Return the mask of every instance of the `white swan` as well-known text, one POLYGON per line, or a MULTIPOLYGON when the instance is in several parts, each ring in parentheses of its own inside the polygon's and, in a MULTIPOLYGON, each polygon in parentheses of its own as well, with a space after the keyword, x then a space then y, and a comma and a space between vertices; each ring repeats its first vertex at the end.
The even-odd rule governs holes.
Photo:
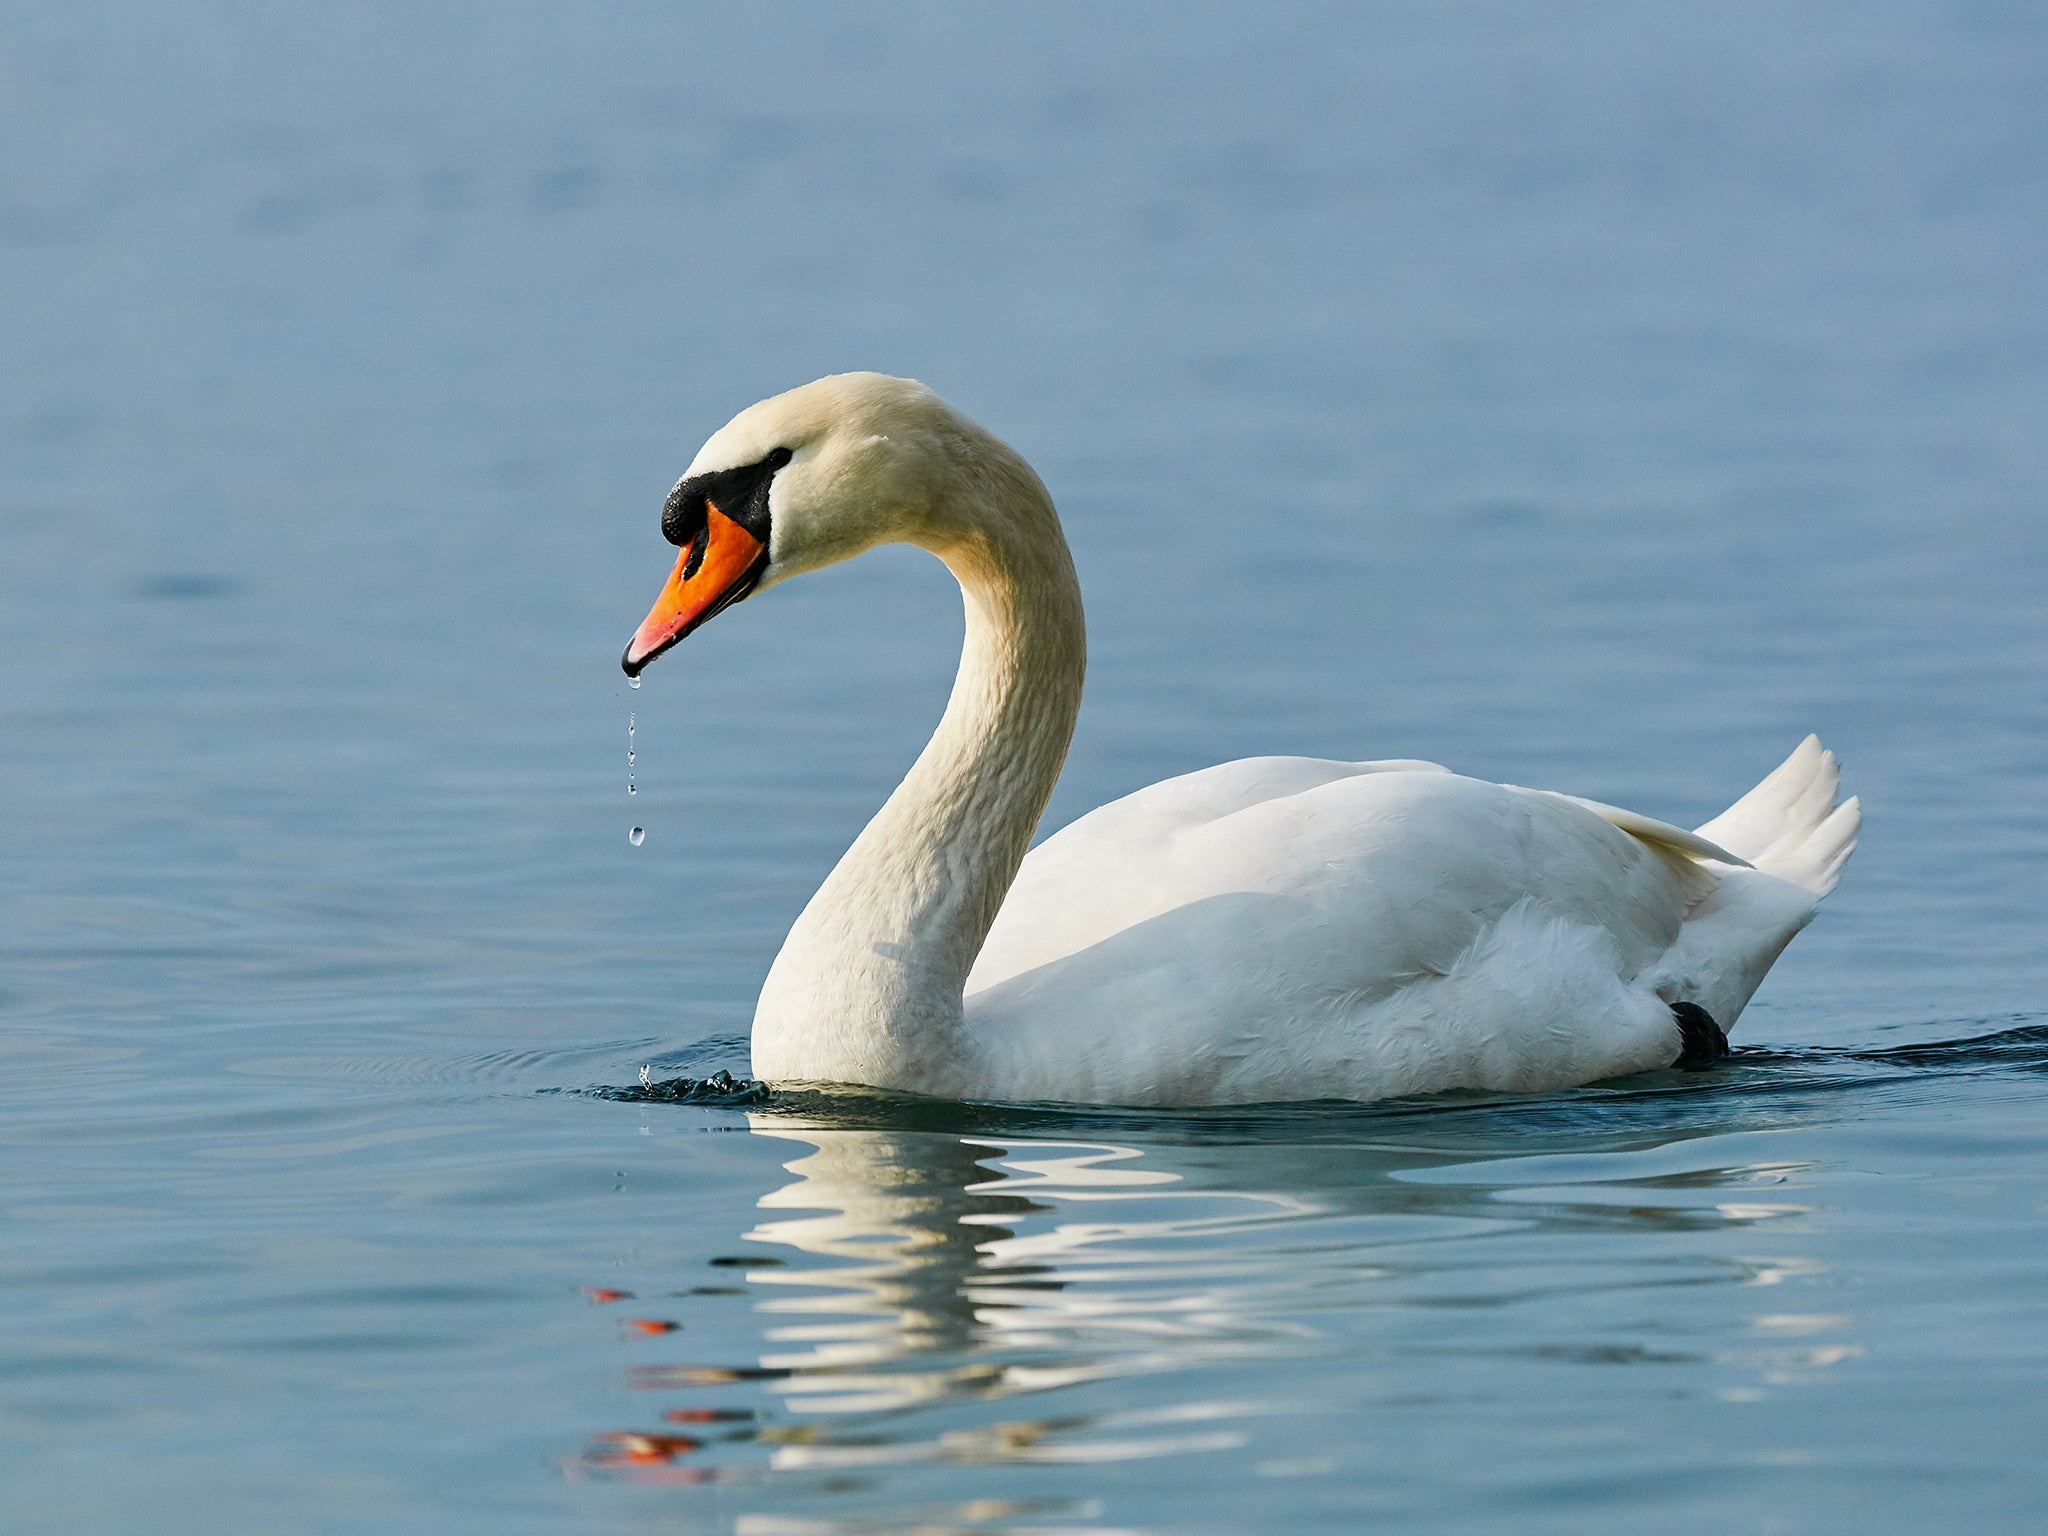
POLYGON ((1282 757, 1241 760, 1157 784, 1088 814, 1025 854, 1064 760, 1082 691, 1086 649, 1078 585, 1052 500, 1021 456, 918 384, 871 373, 829 377, 748 408, 709 439, 667 501, 663 533, 682 549, 672 577, 623 656, 629 676, 725 606, 775 582, 899 540, 943 559, 965 593, 966 637, 953 693, 931 743, 798 917, 766 980, 753 1024, 753 1070, 764 1079, 853 1082, 947 1097, 1165 1106, 1384 1096, 1460 1088, 1539 1091, 1672 1064, 1689 1038, 1718 1040, 1837 877, 1861 820, 1854 798, 1836 806, 1837 764, 1811 736, 1758 787, 1696 833, 1569 796, 1478 781, 1420 761, 1349 763, 1282 757))

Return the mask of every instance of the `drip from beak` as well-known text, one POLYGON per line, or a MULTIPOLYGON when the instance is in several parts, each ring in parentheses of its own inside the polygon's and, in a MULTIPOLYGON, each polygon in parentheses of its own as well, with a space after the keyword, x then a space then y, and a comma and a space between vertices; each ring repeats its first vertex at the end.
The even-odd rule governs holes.
POLYGON ((730 603, 740 600, 751 590, 767 563, 768 547, 735 521, 725 516, 715 505, 707 504, 704 527, 680 551, 676 565, 656 602, 626 648, 621 663, 627 677, 637 676, 650 661, 730 603))

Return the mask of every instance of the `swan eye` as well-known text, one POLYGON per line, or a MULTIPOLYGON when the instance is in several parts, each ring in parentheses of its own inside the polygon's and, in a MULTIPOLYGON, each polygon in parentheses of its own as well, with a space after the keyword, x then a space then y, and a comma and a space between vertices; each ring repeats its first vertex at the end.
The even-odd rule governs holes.
POLYGON ((675 486, 665 504, 662 524, 664 537, 677 548, 688 548, 701 540, 707 523, 707 507, 714 507, 764 544, 769 540, 769 493, 775 473, 794 459, 792 450, 779 446, 759 461, 731 469, 687 477, 675 486))

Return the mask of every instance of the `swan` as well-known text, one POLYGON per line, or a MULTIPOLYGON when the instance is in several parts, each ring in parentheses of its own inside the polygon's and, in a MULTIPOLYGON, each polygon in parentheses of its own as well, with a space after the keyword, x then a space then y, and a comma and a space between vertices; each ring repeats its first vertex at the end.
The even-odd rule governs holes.
POLYGON ((946 564, 963 589, 966 635, 943 719, 910 771, 803 909, 766 977, 752 1026, 752 1070, 763 1080, 850 1083, 948 1098, 1168 1107, 1383 1097, 1458 1089, 1541 1092, 1726 1052, 1725 1030, 1837 878, 1861 823, 1855 798, 1837 804, 1838 763, 1812 736, 1730 809, 1694 832, 1586 799, 1466 778, 1431 762, 1252 757, 1160 782, 1088 813, 1026 852, 1069 748, 1085 675, 1084 617, 1073 564, 1050 495, 1020 454, 915 381, 859 372, 827 377, 749 407, 709 438, 666 500, 662 533, 681 553, 622 661, 629 678, 724 608, 788 579, 892 541, 922 546, 946 564))

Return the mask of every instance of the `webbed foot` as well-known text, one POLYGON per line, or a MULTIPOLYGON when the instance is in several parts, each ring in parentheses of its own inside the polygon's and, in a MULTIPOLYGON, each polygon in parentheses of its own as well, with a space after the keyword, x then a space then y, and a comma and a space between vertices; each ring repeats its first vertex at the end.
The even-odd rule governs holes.
POLYGON ((1680 1001, 1669 1005, 1681 1036, 1681 1048, 1676 1065, 1687 1066, 1707 1064, 1727 1057, 1731 1053, 1727 1037, 1720 1025, 1703 1009, 1695 1004, 1680 1001))

